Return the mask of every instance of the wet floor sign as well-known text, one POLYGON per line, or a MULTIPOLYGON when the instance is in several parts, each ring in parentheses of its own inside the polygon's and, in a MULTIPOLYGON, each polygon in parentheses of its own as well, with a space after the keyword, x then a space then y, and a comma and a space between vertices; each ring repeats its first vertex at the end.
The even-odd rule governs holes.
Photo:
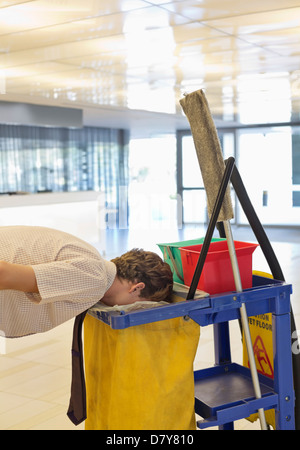
MULTIPOLYGON (((272 330, 272 313, 248 317, 249 326, 253 348, 256 364, 257 372, 270 378, 273 378, 274 374, 273 369, 273 353, 272 330)), ((267 423, 275 429, 275 415, 274 410, 267 410, 265 413, 267 423)), ((245 339, 243 339, 243 364, 245 367, 249 367, 249 363, 246 346, 245 339)), ((272 278, 271 275, 261 272, 252 272, 256 275, 272 278)), ((247 419, 253 422, 258 419, 258 414, 253 414, 247 419)))
MULTIPOLYGON (((272 314, 265 314, 263 315, 254 316, 248 318, 253 347, 257 370, 261 374, 271 378, 273 378, 273 356, 272 333, 272 314)), ((247 351, 244 357, 248 363, 247 351)))

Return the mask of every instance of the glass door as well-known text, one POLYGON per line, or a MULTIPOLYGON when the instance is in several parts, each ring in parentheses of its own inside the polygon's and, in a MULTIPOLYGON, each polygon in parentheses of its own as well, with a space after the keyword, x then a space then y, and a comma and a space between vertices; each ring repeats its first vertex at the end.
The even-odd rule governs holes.
MULTIPOLYGON (((299 225, 299 207, 297 207, 297 194, 299 188, 297 174, 297 155, 299 155, 299 137, 296 127, 292 133, 292 127, 272 127, 268 128, 240 130, 238 134, 238 168, 250 199, 261 222, 266 225, 299 225)), ((238 219, 241 224, 248 223, 246 218, 240 206, 238 208, 238 219)))
MULTIPOLYGON (((218 129, 218 132, 224 159, 233 156, 245 187, 256 212, 263 225, 290 226, 300 226, 299 210, 300 206, 300 126, 283 126, 254 127, 235 129, 218 129)), ((182 200, 182 213, 183 223, 207 223, 206 194, 192 137, 190 131, 178 131, 177 136, 177 179, 178 195, 182 200)), ((232 202, 235 216, 231 223, 243 225, 248 225, 248 221, 232 188, 232 202)))
MULTIPOLYGON (((208 219, 206 194, 195 148, 192 136, 190 132, 177 132, 178 151, 177 162, 177 175, 178 194, 182 200, 182 223, 207 223, 208 219)), ((234 155, 234 132, 225 130, 218 131, 219 137, 224 157, 224 159, 234 155)))
POLYGON ((193 139, 191 135, 187 135, 182 137, 182 187, 183 223, 205 223, 207 220, 206 197, 203 181, 194 145, 193 139))

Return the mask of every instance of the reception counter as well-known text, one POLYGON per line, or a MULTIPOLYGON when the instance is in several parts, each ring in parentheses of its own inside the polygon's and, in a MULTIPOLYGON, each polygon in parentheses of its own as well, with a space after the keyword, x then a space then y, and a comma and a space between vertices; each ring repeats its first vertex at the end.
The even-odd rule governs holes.
POLYGON ((105 255, 105 213, 106 215, 104 193, 92 191, 82 191, 80 192, 66 192, 27 194, 0 195, 0 226, 22 225, 43 226, 58 229, 73 234, 86 241, 92 244, 97 243, 97 247, 105 255))

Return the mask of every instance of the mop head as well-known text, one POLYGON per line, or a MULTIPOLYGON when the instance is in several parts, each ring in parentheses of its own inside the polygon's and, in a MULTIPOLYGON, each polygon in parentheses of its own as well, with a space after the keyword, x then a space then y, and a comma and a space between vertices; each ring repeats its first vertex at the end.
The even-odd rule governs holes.
MULTIPOLYGON (((217 133, 206 98, 202 90, 199 90, 185 96, 180 102, 182 108, 190 124, 192 134, 200 168, 206 192, 208 213, 209 217, 211 216, 215 203, 222 180, 225 168, 225 164, 223 158, 220 144, 217 133)), ((220 212, 218 222, 232 219, 234 217, 230 195, 230 188, 228 186, 220 212)))

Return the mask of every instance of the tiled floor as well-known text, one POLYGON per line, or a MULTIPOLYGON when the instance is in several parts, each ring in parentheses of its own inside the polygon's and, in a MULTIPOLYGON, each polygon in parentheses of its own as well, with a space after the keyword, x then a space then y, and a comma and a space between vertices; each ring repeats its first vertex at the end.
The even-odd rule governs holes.
MULTIPOLYGON (((70 349, 73 321, 70 321, 46 333, 13 340, 0 340, 0 430, 84 430, 84 424, 75 427, 69 420, 66 415, 69 400, 71 369, 70 349)), ((147 249, 159 251, 156 246, 156 242, 168 242, 204 236, 204 230, 186 226, 183 230, 168 230, 162 229, 150 230, 134 230, 130 232, 123 230, 117 232, 110 229, 107 233, 107 259, 123 252, 132 247, 143 247, 147 249)), ((293 290, 292 303, 297 326, 300 327, 300 283, 299 279, 300 257, 300 229, 295 230, 269 229, 267 233, 271 241, 287 281, 293 284, 293 290)), ((212 327, 206 327, 201 330, 200 342, 195 362, 195 368, 210 367, 213 363, 212 338, 212 327)), ((233 361, 241 362, 242 352, 238 323, 232 321, 230 325, 233 361)), ((255 241, 251 230, 247 228, 233 228, 234 239, 241 240, 255 241)), ((254 269, 269 271, 260 249, 255 250, 253 265, 254 269)), ((256 429, 260 427, 258 422, 252 424, 244 419, 235 423, 237 429, 256 429)))

